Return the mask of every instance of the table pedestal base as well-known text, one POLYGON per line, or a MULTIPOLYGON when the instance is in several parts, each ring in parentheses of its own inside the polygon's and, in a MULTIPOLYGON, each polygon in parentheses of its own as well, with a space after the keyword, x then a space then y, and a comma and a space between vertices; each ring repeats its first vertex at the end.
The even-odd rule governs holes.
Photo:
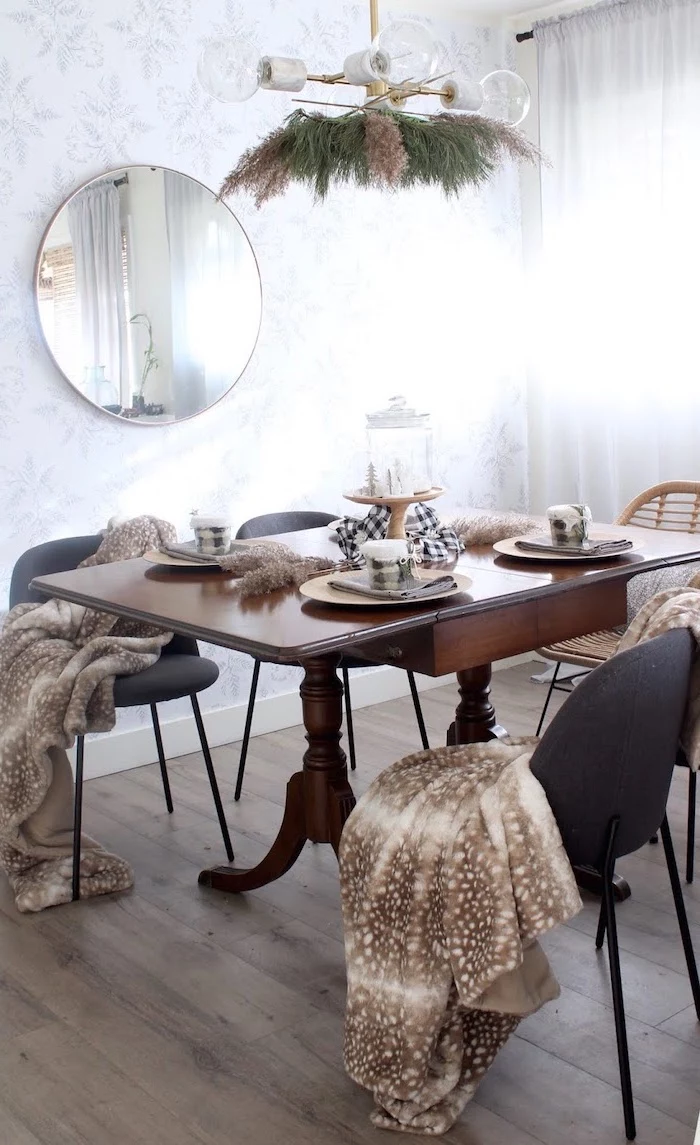
POLYGON ((448 746, 489 741, 502 738, 508 734, 506 730, 496 723, 495 710, 489 699, 492 670, 490 663, 477 667, 457 672, 460 697, 460 702, 456 710, 455 719, 448 729, 446 742, 448 746))
MULTIPOLYGON (((580 888, 602 898, 603 892, 603 877, 599 872, 590 867, 584 866, 573 866, 577 884, 580 888)), ((631 896, 631 889, 625 878, 618 874, 614 874, 612 879, 613 885, 613 891, 616 901, 622 902, 631 896)))
POLYGON ((257 889, 279 878, 293 866, 307 841, 330 843, 337 855, 344 824, 355 804, 355 797, 348 781, 345 755, 340 746, 343 690, 336 673, 340 656, 331 655, 304 661, 305 677, 300 689, 308 748, 303 757, 303 770, 294 774, 288 783, 282 823, 276 839, 266 857, 253 868, 239 869, 229 866, 220 866, 204 870, 199 874, 199 884, 234 893, 257 889))

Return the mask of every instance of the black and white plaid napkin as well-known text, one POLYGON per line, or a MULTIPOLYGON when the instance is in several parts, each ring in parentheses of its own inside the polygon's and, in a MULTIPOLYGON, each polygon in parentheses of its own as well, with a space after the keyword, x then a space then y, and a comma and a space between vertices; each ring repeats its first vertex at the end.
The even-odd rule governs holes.
MULTIPOLYGON (((430 561, 454 560, 460 553, 460 542, 453 530, 441 526, 437 513, 425 503, 417 503, 413 510, 414 521, 406 535, 415 542, 416 552, 423 560, 430 561)), ((348 559, 355 560, 360 556, 360 546, 367 541, 385 539, 390 515, 390 507, 383 505, 373 505, 364 519, 349 517, 342 518, 336 529, 340 548, 348 559)))

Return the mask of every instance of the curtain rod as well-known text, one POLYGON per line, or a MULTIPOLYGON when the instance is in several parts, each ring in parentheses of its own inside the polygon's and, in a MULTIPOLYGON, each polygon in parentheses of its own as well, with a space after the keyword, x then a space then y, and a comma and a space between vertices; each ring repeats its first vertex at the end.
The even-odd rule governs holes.
POLYGON ((515 38, 518 43, 525 41, 530 40, 534 38, 534 32, 532 30, 516 34, 515 38))

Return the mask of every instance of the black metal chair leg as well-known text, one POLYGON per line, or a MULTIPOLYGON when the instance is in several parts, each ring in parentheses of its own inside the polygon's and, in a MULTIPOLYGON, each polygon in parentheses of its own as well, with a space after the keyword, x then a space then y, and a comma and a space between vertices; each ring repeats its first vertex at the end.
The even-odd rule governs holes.
POLYGON ((74 825, 72 867, 72 902, 80 899, 80 866, 82 810, 83 781, 84 745, 84 736, 76 736, 76 763, 74 809, 74 825))
POLYGON ((354 732, 353 719, 350 694, 349 673, 347 667, 341 668, 343 685, 345 710, 348 738, 348 750, 351 771, 356 770, 356 762, 354 732))
POLYGON ((416 683, 414 673, 408 670, 407 674, 420 735, 424 751, 429 749, 429 744, 423 715, 416 683))
POLYGON ((261 661, 255 659, 252 678, 242 744, 234 796, 235 802, 240 800, 247 757, 254 709, 261 661))
POLYGON ((234 856, 229 833, 207 739, 196 694, 192 693, 191 700, 202 750, 225 848, 229 863, 233 860, 234 856))
POLYGON ((697 784, 697 772, 691 769, 689 773, 688 808, 687 833, 686 872, 686 880, 689 884, 693 882, 694 874, 695 835, 697 784))
POLYGON ((666 815, 661 826, 661 833, 678 922, 682 940, 696 1013, 700 1021, 700 983, 687 916, 668 820, 666 815))
POLYGON ((606 930, 606 910, 604 897, 602 896, 595 942, 596 948, 598 950, 602 948, 605 938, 606 930))
POLYGON ((603 878, 603 896, 613 1002, 626 1136, 629 1141, 636 1137, 636 1130, 623 994, 615 913, 615 899, 613 887, 614 865, 614 847, 619 821, 616 817, 611 821, 603 878))
POLYGON ((166 805, 168 813, 173 813, 173 805, 166 762, 163 746, 157 708, 156 704, 151 704, 150 707, 157 748, 160 770, 166 805))
POLYGON ((559 671, 561 667, 561 663, 559 660, 555 666, 555 670, 552 678, 537 728, 536 735, 539 736, 544 722, 553 691, 555 686, 559 671))

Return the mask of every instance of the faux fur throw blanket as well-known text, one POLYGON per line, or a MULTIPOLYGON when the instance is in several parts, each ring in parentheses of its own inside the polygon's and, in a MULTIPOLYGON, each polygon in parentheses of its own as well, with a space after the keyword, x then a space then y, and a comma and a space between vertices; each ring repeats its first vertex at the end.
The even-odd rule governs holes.
MULTIPOLYGON (((616 652, 621 652, 645 640, 653 638, 675 628, 690 628, 700 650, 700 574, 696 573, 686 586, 672 587, 656 594, 643 605, 632 621, 621 639, 616 652)), ((696 771, 700 769, 700 651, 696 650, 690 681, 688 700, 681 737, 681 743, 690 767, 696 771)))
POLYGON ((377 1106, 370 1119, 377 1127, 439 1136, 451 1127, 496 1055, 523 1017, 559 995, 559 988, 536 938, 576 914, 582 905, 574 877, 544 792, 528 768, 536 739, 511 740, 421 752, 393 764, 375 780, 347 820, 340 844, 340 869, 348 984, 345 1030, 345 1065, 352 1078, 372 1092, 377 1106))
MULTIPOLYGON (((136 673, 155 663, 172 634, 52 598, 41 604, 19 604, 8 613, 0 640, 0 865, 8 875, 19 911, 36 911, 71 900, 73 805, 73 777, 65 749, 73 745, 76 734, 111 730, 115 721, 113 686, 115 676, 136 673)), ((150 517, 140 517, 108 528, 96 553, 83 564, 92 565, 136 557, 177 539, 173 526, 150 517)), ((81 845, 81 895, 85 897, 124 889, 132 885, 132 874, 127 862, 107 852, 85 835, 81 845)))

